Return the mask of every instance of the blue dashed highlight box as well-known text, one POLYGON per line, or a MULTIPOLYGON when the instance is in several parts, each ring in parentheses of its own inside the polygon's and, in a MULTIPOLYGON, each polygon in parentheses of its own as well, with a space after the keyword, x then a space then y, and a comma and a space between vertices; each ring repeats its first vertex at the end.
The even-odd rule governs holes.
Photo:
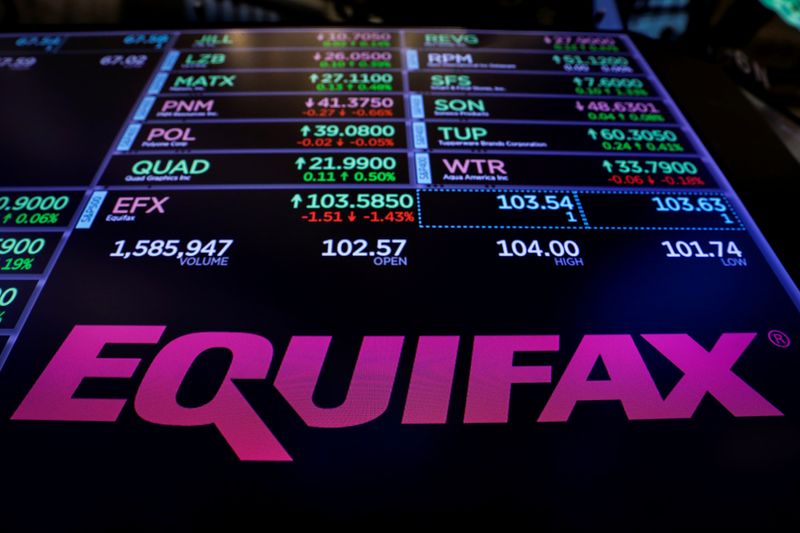
POLYGON ((155 102, 156 98, 153 96, 146 96, 141 102, 136 111, 134 115, 134 120, 139 121, 144 121, 147 117, 155 102))
POLYGON ((166 72, 159 72, 155 77, 152 82, 148 89, 148 95, 154 95, 160 93, 166 81, 167 81, 168 75, 166 72))
POLYGON ((416 180, 418 184, 425 184, 429 185, 432 184, 432 176, 429 155, 426 153, 415 153, 416 173, 416 180))
POLYGON ((133 123, 129 125, 118 144, 116 150, 119 152, 124 152, 129 150, 133 144, 138 134, 141 129, 141 124, 137 123, 133 123))
POLYGON ((726 194, 720 192, 700 191, 680 191, 681 195, 716 197, 722 198, 740 225, 731 227, 713 226, 643 226, 621 225, 617 226, 601 225, 591 225, 587 219, 579 194, 596 195, 647 195, 652 196, 665 193, 656 191, 594 190, 569 190, 549 189, 545 192, 558 193, 571 193, 579 211, 583 225, 536 225, 516 224, 510 225, 488 224, 424 224, 422 220, 422 193, 496 193, 501 192, 518 193, 536 191, 540 190, 533 187, 524 189, 508 188, 487 189, 483 188, 429 188, 416 190, 418 218, 418 226, 423 229, 526 229, 549 230, 579 230, 594 231, 598 230, 627 231, 748 231, 729 202, 726 194))
POLYGON ((410 97, 410 105, 412 118, 419 119, 424 118, 425 114, 423 96, 419 94, 412 94, 410 97))
POLYGON ((417 149, 427 149, 428 147, 427 133, 426 130, 425 123, 421 122, 414 122, 412 126, 413 137, 414 147, 417 149))
POLYGON ((107 191, 94 191, 76 225, 76 229, 87 229, 91 227, 103 202, 107 195, 107 191))

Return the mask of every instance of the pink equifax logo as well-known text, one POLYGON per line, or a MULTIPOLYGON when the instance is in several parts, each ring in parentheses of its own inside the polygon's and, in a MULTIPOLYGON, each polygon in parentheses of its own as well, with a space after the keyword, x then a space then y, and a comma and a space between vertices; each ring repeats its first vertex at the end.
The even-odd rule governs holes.
MULTIPOLYGON (((538 417, 538 422, 567 422, 578 401, 619 400, 629 420, 691 419, 702 398, 709 393, 735 417, 782 417, 782 413, 731 370, 755 337, 756 333, 723 333, 709 351, 685 333, 642 334, 642 338, 685 374, 664 399, 659 392, 630 334, 584 335, 538 417), (609 379, 593 380, 589 375, 599 359, 606 368, 609 379)), ((231 380, 265 380, 274 354, 271 343, 262 336, 240 332, 199 332, 178 337, 164 346, 150 364, 134 398, 135 411, 145 422, 173 426, 214 425, 242 461, 292 461, 291 456, 231 380), (230 367, 215 397, 203 406, 189 408, 179 405, 175 397, 190 367, 200 354, 211 348, 225 348, 233 354, 230 367)), ((14 420, 113 422, 119 417, 127 399, 73 398, 83 378, 131 378, 142 360, 137 357, 98 357, 107 344, 158 344, 167 326, 126 326, 78 325, 72 330, 13 415, 14 420)), ((332 338, 327 336, 293 336, 273 382, 276 389, 310 428, 344 428, 368 423, 383 414, 389 405, 405 336, 364 336, 346 398, 337 408, 317 407, 312 397, 332 338)), ((469 424, 508 423, 511 388, 516 384, 551 384, 552 374, 550 365, 514 365, 515 352, 558 352, 559 335, 511 335, 474 337, 463 422, 469 424)), ((448 414, 460 338, 456 336, 419 336, 402 419, 403 424, 445 424, 448 414)))

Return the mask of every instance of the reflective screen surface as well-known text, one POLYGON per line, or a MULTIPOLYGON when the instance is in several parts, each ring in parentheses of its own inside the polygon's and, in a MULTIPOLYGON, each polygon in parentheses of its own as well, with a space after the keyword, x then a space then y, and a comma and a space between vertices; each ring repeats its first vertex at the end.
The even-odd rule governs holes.
POLYGON ((686 527, 766 527, 786 521, 797 524, 798 348, 800 294, 689 124, 627 35, 431 29, 304 29, 0 35, 0 424, 5 517, 15 529, 124 530, 267 524, 272 516, 355 519, 432 512, 448 513, 455 522, 476 514, 543 527, 649 529, 686 527))

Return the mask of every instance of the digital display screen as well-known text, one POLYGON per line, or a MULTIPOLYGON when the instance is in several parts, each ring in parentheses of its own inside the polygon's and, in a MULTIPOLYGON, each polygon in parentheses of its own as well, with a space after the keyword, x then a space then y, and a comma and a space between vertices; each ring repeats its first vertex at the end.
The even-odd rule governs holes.
POLYGON ((796 521, 798 450, 799 293, 707 150, 627 35, 428 29, 277 29, 0 35, 0 425, 4 520, 16 529, 91 530, 264 526, 276 517, 352 521, 443 512, 457 523, 476 515, 539 527, 633 530, 752 527, 796 521))

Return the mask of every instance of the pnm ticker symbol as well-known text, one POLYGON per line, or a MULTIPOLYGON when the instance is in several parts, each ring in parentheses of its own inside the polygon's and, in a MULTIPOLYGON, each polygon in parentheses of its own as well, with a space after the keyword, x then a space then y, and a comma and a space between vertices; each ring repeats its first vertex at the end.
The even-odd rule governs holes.
POLYGON ((772 330, 768 332, 768 338, 771 343, 777 347, 782 348, 788 348, 791 344, 791 340, 787 334, 779 330, 772 330))

